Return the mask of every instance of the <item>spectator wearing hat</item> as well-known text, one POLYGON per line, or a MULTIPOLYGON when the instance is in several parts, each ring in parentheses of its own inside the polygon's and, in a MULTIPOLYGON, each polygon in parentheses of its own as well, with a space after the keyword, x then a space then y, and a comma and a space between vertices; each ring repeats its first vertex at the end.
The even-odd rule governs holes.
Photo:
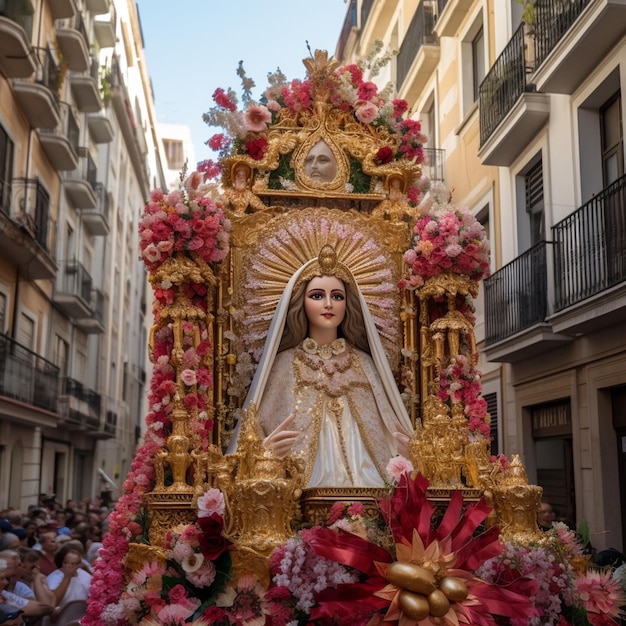
POLYGON ((22 617, 22 611, 9 606, 5 604, 0 604, 0 625, 7 626, 22 626, 24 623, 22 617))

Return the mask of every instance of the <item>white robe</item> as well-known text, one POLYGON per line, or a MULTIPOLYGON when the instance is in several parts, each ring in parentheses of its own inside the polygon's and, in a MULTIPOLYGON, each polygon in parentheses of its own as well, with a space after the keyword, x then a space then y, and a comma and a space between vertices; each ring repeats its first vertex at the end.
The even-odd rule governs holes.
POLYGON ((371 358, 363 352, 347 346, 345 353, 325 360, 318 356, 304 353, 300 347, 283 351, 277 355, 269 375, 261 403, 257 410, 257 420, 263 437, 268 436, 291 412, 295 413, 295 419, 288 429, 301 431, 292 450, 305 458, 305 477, 307 487, 383 487, 385 479, 385 469, 389 460, 397 454, 397 443, 392 434, 403 427, 391 406, 371 358))

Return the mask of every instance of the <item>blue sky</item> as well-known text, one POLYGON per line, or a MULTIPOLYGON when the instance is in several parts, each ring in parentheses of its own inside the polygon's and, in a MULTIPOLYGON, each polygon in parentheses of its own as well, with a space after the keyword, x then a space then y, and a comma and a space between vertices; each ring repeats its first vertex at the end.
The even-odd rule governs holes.
POLYGON ((148 70, 152 78, 158 122, 187 125, 191 128, 197 160, 209 158, 214 154, 204 143, 216 131, 202 122, 202 114, 213 105, 212 95, 216 88, 232 87, 240 97, 240 81, 236 71, 239 61, 243 60, 246 74, 258 84, 253 94, 258 98, 267 84, 266 75, 279 67, 288 78, 303 78, 306 71, 301 60, 308 55, 307 40, 312 50, 321 49, 334 53, 347 10, 345 0, 271 0, 177 0, 138 0, 148 70))

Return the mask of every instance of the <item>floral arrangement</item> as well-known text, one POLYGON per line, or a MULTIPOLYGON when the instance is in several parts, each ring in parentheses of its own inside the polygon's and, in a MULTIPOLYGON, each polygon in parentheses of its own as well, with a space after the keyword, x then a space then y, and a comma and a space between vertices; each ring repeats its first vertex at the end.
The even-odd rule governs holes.
POLYGON ((83 624, 111 624, 223 626, 300 626, 320 624, 423 626, 457 626, 461 624, 527 626, 602 626, 616 623, 626 602, 619 571, 587 569, 587 560, 575 534, 559 523, 542 540, 525 546, 499 540, 499 529, 482 527, 491 509, 483 500, 473 504, 465 504, 460 491, 454 493, 446 510, 441 513, 426 497, 428 482, 421 474, 414 475, 410 461, 398 456, 391 460, 386 470, 391 481, 389 496, 379 500, 380 520, 370 518, 360 502, 334 504, 326 524, 302 530, 274 551, 270 560, 271 586, 265 590, 254 576, 245 574, 230 582, 230 542, 223 537, 224 497, 218 489, 209 489, 198 501, 197 521, 168 531, 164 562, 147 563, 123 585, 115 602, 100 604, 97 616, 90 611, 83 624))
MULTIPOLYGON (((219 161, 228 156, 246 155, 260 162, 268 151, 267 132, 270 126, 288 118, 295 119, 310 117, 314 109, 314 84, 311 78, 289 80, 279 71, 268 75, 269 84, 257 102, 253 101, 251 92, 255 85, 246 75, 241 62, 237 72, 242 81, 243 91, 242 100, 243 108, 239 109, 239 100, 234 90, 218 88, 213 94, 214 106, 202 117, 209 126, 220 128, 221 132, 212 135, 206 144, 217 153, 218 161, 206 160, 198 168, 211 178, 219 176, 221 170, 219 161)), ((351 113, 355 122, 377 129, 382 128, 396 139, 378 150, 374 160, 376 164, 381 165, 400 159, 422 163, 424 159, 423 145, 426 139, 421 130, 421 122, 405 117, 409 105, 405 100, 390 98, 393 87, 390 83, 381 91, 374 82, 364 79, 364 72, 369 70, 369 76, 374 77, 391 58, 391 54, 381 55, 382 42, 377 41, 368 55, 360 62, 339 67, 324 84, 324 89, 328 89, 328 99, 335 108, 351 113)), ((406 191, 408 197, 417 198, 421 191, 415 182, 406 191)), ((277 182, 282 179, 281 185, 288 188, 292 181, 288 175, 275 177, 277 182)), ((351 184, 350 190, 359 191, 362 184, 351 184)))
MULTIPOLYGON (((546 626, 566 626, 570 624, 590 624, 594 626, 614 625, 624 615, 620 607, 626 606, 626 596, 618 574, 614 576, 611 568, 595 568, 587 564, 589 557, 585 555, 579 539, 565 524, 556 522, 541 541, 530 545, 523 545, 507 542, 501 555, 488 560, 479 567, 477 574, 495 584, 506 585, 525 579, 536 582, 537 588, 531 599, 540 616, 531 623, 546 626)), ((526 621, 511 619, 511 626, 525 626, 526 621)))
POLYGON ((460 404, 464 407, 464 412, 468 420, 468 429, 471 436, 488 438, 490 434, 490 417, 487 411, 487 403, 482 395, 481 373, 475 369, 472 359, 462 354, 451 358, 448 364, 439 368, 439 386, 437 394, 439 399, 449 405, 460 404))
POLYGON ((415 224, 412 247, 403 254, 407 275, 402 286, 411 289, 421 287, 427 279, 445 272, 455 272, 478 282, 490 274, 489 255, 489 246, 484 228, 467 209, 452 206, 449 195, 443 200, 441 190, 431 189, 430 196, 421 203, 419 208, 422 215, 415 224))
POLYGON ((139 224, 140 247, 143 260, 149 270, 153 271, 174 254, 182 252, 193 254, 207 263, 219 262, 225 258, 229 250, 230 221, 226 219, 220 206, 204 195, 206 191, 202 184, 205 175, 195 171, 185 180, 185 170, 182 171, 180 188, 167 193, 160 189, 153 190, 150 195, 150 202, 146 205, 139 224))
MULTIPOLYGON (((172 324, 158 324, 160 308, 174 301, 174 285, 162 280, 155 288, 155 319, 158 325, 153 337, 153 369, 148 397, 149 411, 146 417, 147 431, 131 465, 131 470, 123 484, 123 492, 109 518, 109 532, 104 538, 99 560, 93 573, 87 613, 82 622, 86 626, 128 623, 126 615, 139 606, 135 598, 124 594, 125 584, 124 560, 132 543, 147 543, 146 520, 143 498, 154 486, 156 481, 154 457, 165 448, 168 436, 172 433, 172 415, 177 390, 176 369, 173 363, 175 344, 172 324)), ((195 254, 208 263, 218 262, 228 253, 230 223, 224 217, 220 208, 203 195, 202 175, 194 173, 185 179, 183 170, 180 189, 169 194, 155 190, 141 220, 142 254, 148 268, 153 274, 175 251, 195 254)), ((201 318, 192 323, 182 320, 179 347, 175 357, 182 366, 180 377, 182 386, 181 402, 191 416, 188 424, 189 436, 195 450, 206 450, 212 437, 213 422, 208 404, 209 391, 213 384, 210 362, 211 343, 206 322, 201 318)), ((194 305, 206 311, 206 285, 189 282, 178 286, 194 305)), ((208 580, 206 568, 195 574, 199 583, 208 580)), ((171 476, 163 476, 167 485, 171 476)))

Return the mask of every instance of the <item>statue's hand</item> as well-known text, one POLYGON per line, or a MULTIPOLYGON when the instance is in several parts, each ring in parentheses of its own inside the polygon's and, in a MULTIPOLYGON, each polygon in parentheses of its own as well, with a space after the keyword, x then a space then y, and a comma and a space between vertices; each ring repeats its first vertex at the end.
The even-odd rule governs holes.
POLYGON ((286 456, 290 453, 296 438, 301 432, 287 429, 295 419, 295 414, 291 414, 271 433, 263 441, 264 445, 276 456, 282 458, 286 456))
POLYGON ((397 431, 391 433, 398 443, 398 453, 406 458, 409 458, 409 443, 412 436, 407 432, 402 427, 397 431))

